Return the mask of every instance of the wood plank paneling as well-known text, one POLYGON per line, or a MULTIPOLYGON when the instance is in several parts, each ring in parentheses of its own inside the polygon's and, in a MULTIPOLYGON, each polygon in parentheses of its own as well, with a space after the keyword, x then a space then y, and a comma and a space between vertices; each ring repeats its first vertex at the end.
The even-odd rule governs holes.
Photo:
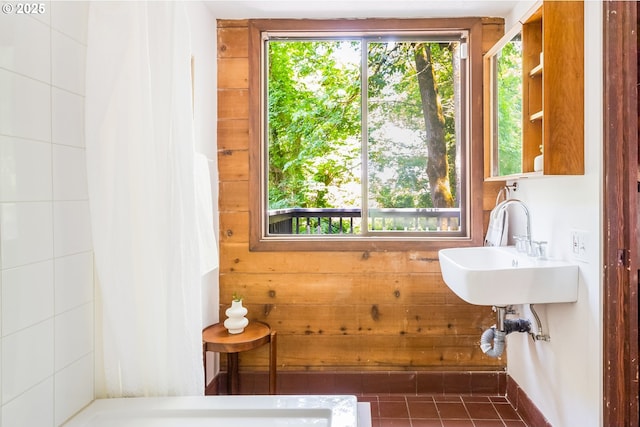
POLYGON ((246 19, 221 19, 216 22, 218 23, 217 24, 218 30, 228 28, 232 28, 236 27, 245 28, 248 26, 249 21, 246 19))
POLYGON ((245 26, 238 27, 219 27, 217 33, 218 58, 233 58, 248 57, 248 33, 245 26))
POLYGON ((249 173, 249 168, 248 163, 249 155, 247 150, 223 150, 218 151, 219 179, 222 181, 248 181, 249 173))
POLYGON ((244 243, 248 245, 249 239, 249 217, 248 212, 239 212, 234 211, 230 212, 220 212, 220 238, 221 244, 226 243, 244 243))
MULTIPOLYGON (((400 335, 396 337, 359 335, 285 335, 278 343, 278 370, 304 370, 319 371, 328 370, 332 371, 339 370, 369 371, 376 370, 455 370, 466 371, 471 370, 500 369, 503 361, 485 356, 477 345, 467 337, 459 336, 432 337, 400 335)), ((268 351, 261 348, 250 352, 240 354, 240 370, 264 370, 268 363, 268 351)))
POLYGON ((504 19, 500 18, 483 18, 482 21, 483 25, 482 30, 483 30, 482 53, 484 54, 505 34, 505 30, 504 19))
POLYGON ((247 198, 248 188, 248 181, 220 181, 219 188, 219 209, 221 212, 228 211, 248 211, 248 202, 247 198))
POLYGON ((228 89, 248 89, 248 78, 249 68, 246 58, 218 58, 218 67, 228 70, 228 72, 218 74, 218 87, 228 89))
POLYGON ((226 120, 218 120, 218 151, 233 150, 247 150, 249 143, 248 120, 244 119, 228 119, 226 120))
POLYGON ((248 101, 249 97, 247 89, 226 89, 218 88, 218 120, 239 119, 247 119, 249 116, 249 105, 248 101))
POLYGON ((222 274, 219 279, 224 285, 220 296, 223 301, 230 300, 234 290, 243 295, 250 291, 253 296, 252 303, 277 305, 288 304, 309 304, 309 291, 314 293, 312 304, 325 305, 345 304, 352 305, 393 304, 438 305, 447 303, 447 297, 453 293, 444 283, 440 273, 423 273, 398 275, 397 273, 372 273, 366 274, 359 272, 350 274, 300 273, 271 273, 267 275, 244 273, 222 274))
MULTIPOLYGON (((340 371, 415 370, 503 370, 505 359, 491 359, 480 352, 479 343, 481 332, 495 323, 495 316, 489 307, 469 305, 452 293, 442 280, 436 251, 404 250, 393 251, 251 252, 249 248, 249 161, 247 150, 249 142, 248 93, 244 86, 248 21, 218 21, 219 87, 218 97, 219 109, 218 125, 220 184, 220 298, 221 321, 235 291, 243 296, 249 319, 268 322, 278 331, 278 370, 340 371)), ((264 370, 268 365, 267 347, 240 354, 240 370, 264 370)), ((483 48, 500 37, 503 23, 490 18, 485 23, 486 29, 483 48)), ((487 211, 494 207, 496 194, 502 183, 489 183, 482 199, 483 209, 487 211)))
POLYGON ((477 342, 484 329, 471 324, 470 320, 493 322, 494 316, 489 308, 483 313, 478 313, 478 309, 470 305, 463 306, 431 305, 411 305, 395 304, 343 305, 333 304, 284 304, 244 305, 259 319, 268 322, 279 334, 294 335, 351 335, 386 336, 411 335, 429 337, 450 335, 455 336, 470 336, 477 342), (307 313, 317 307, 317 314, 312 318, 307 317, 307 313))
MULTIPOLYGON (((436 273, 440 271, 436 252, 426 252, 422 253, 414 252, 334 252, 250 252, 246 244, 225 244, 221 246, 225 253, 220 268, 222 273, 231 272, 260 273, 307 273, 312 272, 330 274, 361 273, 359 274, 386 272, 394 272, 401 275, 412 273, 436 273)), ((229 185, 237 182, 227 182, 221 194, 226 194, 232 192, 227 190, 229 185)), ((233 200, 240 200, 237 196, 233 200)))

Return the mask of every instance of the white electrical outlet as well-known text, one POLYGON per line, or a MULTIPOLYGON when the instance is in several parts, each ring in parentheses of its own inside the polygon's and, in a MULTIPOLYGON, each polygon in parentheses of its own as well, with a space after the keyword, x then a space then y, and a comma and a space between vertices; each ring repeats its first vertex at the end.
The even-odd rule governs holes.
POLYGON ((570 231, 571 241, 571 253, 574 258, 581 261, 588 262, 588 248, 589 250, 588 231, 574 229, 570 231))

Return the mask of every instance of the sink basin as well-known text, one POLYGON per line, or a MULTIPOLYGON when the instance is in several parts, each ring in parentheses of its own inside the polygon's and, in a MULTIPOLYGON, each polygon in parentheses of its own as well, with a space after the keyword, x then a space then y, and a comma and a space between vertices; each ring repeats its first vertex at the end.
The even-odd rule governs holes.
POLYGON ((561 303, 577 301, 578 291, 578 265, 567 262, 554 260, 539 260, 516 251, 514 247, 469 247, 444 249, 439 251, 439 257, 442 275, 445 282, 454 293, 467 302, 477 305, 486 305, 499 307, 520 304, 561 303))

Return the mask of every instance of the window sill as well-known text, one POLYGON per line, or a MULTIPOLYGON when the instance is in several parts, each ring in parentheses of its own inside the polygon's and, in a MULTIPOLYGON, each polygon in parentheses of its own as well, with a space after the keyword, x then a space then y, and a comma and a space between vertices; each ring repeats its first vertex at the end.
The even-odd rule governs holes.
POLYGON ((481 239, 473 239, 461 237, 457 238, 446 238, 440 236, 431 238, 402 238, 398 237, 382 238, 355 238, 351 237, 313 238, 285 238, 252 240, 250 244, 250 251, 258 252, 279 251, 305 251, 312 252, 361 251, 376 252, 399 251, 437 251, 441 249, 453 247, 469 247, 482 245, 481 239))

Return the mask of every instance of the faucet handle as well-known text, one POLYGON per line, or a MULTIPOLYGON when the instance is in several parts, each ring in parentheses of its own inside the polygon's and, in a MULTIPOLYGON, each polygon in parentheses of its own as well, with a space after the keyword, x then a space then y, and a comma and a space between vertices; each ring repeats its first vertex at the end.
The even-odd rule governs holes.
POLYGON ((522 235, 514 235, 513 238, 515 242, 515 247, 518 252, 528 252, 526 236, 522 235))
POLYGON ((528 253, 529 256, 535 257, 541 260, 546 259, 546 252, 547 254, 546 246, 548 242, 546 241, 532 241, 531 244, 530 250, 528 253))
POLYGON ((537 255, 538 259, 543 260, 547 258, 547 241, 539 241, 537 242, 538 246, 538 251, 537 255))

